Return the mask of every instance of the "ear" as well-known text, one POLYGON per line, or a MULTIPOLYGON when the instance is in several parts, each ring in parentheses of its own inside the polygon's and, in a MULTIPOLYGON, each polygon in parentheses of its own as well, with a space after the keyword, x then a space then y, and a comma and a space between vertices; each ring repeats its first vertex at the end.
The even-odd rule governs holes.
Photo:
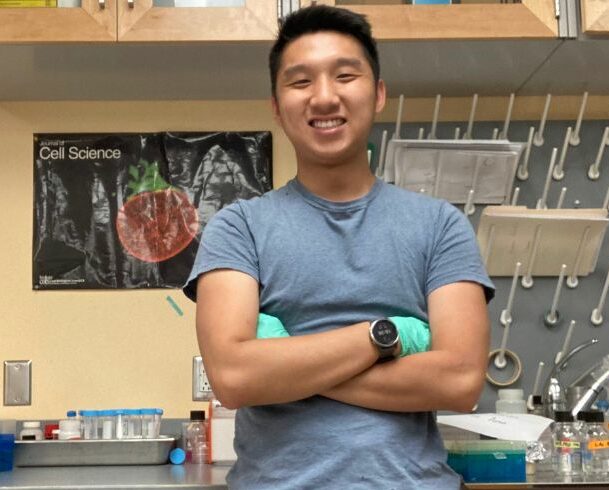
POLYGON ((376 89, 376 96, 375 111, 377 114, 381 112, 385 106, 386 98, 386 88, 383 80, 379 79, 376 89))
POLYGON ((279 108, 278 102, 274 94, 271 98, 271 102, 273 114, 273 116, 276 122, 282 127, 282 123, 279 108))

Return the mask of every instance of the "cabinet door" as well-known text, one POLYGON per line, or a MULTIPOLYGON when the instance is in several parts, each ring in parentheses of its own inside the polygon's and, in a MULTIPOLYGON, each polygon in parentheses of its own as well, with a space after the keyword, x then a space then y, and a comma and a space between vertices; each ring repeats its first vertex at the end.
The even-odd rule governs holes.
POLYGON ((116 10, 116 0, 105 0, 102 7, 99 0, 76 0, 76 2, 63 2, 59 0, 56 4, 61 5, 69 3, 74 6, 14 8, 0 8, 0 42, 4 43, 57 42, 105 42, 116 41, 117 37, 116 10))
POLYGON ((119 41, 259 41, 274 39, 277 28, 277 0, 132 0, 118 0, 119 21, 118 34, 119 41))
POLYGON ((606 0, 581 0, 582 20, 582 28, 583 32, 589 35, 609 35, 609 2, 606 0))
MULTIPOLYGON (((343 7, 366 15, 372 26, 375 37, 380 40, 471 39, 531 39, 556 38, 558 34, 558 27, 554 9, 554 0, 522 0, 522 3, 503 4, 496 0, 470 0, 461 4, 441 5, 419 5, 405 4, 405 0, 323 0, 316 2, 343 7)), ((302 3, 310 4, 312 0, 306 0, 302 3)))

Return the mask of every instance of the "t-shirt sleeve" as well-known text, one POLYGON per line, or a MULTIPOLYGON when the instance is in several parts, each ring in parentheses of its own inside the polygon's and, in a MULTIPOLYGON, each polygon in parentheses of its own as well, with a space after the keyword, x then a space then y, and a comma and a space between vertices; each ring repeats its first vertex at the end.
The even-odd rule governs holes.
POLYGON ((218 269, 231 269, 247 273, 259 281, 259 273, 258 260, 255 251, 254 241, 241 204, 237 202, 220 210, 210 221, 204 229, 193 267, 186 283, 183 288, 184 293, 191 301, 196 301, 196 290, 198 277, 207 272, 218 269))
POLYGON ((494 297, 495 289, 483 265, 474 231, 468 219, 456 208, 447 202, 441 202, 431 253, 428 259, 428 270, 426 286, 427 295, 439 287, 456 282, 465 281, 478 282, 484 289, 487 303, 494 297))

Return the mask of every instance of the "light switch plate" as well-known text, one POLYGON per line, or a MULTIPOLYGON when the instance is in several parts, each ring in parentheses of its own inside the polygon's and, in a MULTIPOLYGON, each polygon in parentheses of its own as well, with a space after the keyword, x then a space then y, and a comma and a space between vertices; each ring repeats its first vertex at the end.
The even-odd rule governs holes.
POLYGON ((4 406, 18 406, 31 405, 31 374, 32 360, 15 360, 4 362, 4 406))
POLYGON ((205 371, 201 356, 193 356, 192 389, 192 397, 193 401, 209 401, 213 397, 213 393, 205 371))

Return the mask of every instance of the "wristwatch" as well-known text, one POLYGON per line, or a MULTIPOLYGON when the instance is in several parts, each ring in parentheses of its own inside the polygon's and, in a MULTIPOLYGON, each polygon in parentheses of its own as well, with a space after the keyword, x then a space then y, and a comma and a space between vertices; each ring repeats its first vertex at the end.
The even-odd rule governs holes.
POLYGON ((381 318, 371 322, 369 329, 369 334, 372 344, 378 349, 379 355, 378 362, 384 362, 395 358, 399 352, 397 348, 400 340, 398 331, 396 325, 390 320, 386 318, 381 318))

